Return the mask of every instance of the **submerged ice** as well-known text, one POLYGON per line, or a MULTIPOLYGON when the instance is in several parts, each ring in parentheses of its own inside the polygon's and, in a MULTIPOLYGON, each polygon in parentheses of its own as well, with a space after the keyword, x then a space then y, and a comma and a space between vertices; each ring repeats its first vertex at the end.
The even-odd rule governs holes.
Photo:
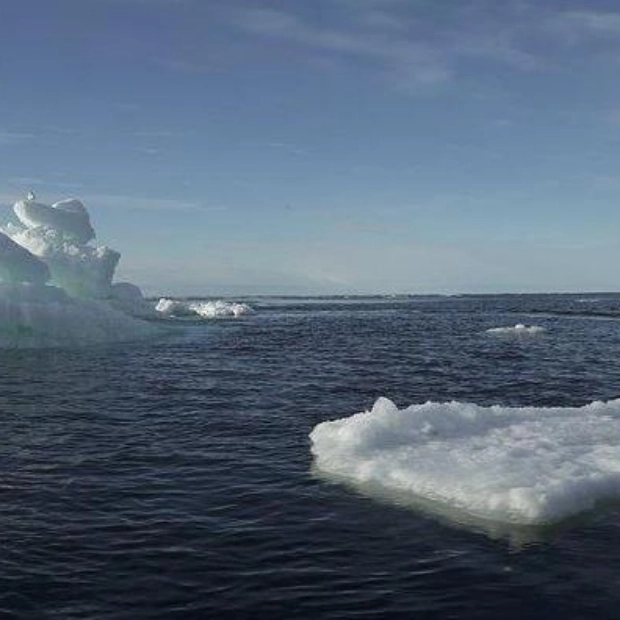
POLYGON ((31 195, 27 200, 19 201, 12 207, 19 223, 8 223, 0 233, 0 347, 62 346, 129 339, 150 335, 155 329, 152 325, 136 318, 157 314, 135 285, 114 283, 112 279, 121 254, 109 248, 90 244, 95 235, 87 210, 79 200, 73 199, 58 202, 50 206, 35 202, 31 195))
POLYGON ((540 524, 558 521, 566 517, 593 508, 598 501, 620 497, 620 399, 607 402, 595 402, 578 408, 486 407, 456 402, 419 404, 400 410, 388 399, 380 398, 370 411, 317 425, 310 435, 312 452, 318 469, 328 475, 366 487, 400 495, 443 513, 463 513, 473 518, 518 524, 540 524))

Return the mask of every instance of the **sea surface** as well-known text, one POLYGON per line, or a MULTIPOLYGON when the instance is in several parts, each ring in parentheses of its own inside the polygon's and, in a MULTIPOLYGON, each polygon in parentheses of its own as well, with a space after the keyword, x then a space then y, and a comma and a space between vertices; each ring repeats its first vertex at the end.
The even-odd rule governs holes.
POLYGON ((0 412, 2 419, 0 498, 0 617, 110 620, 156 618, 314 619, 409 618, 475 619, 524 618, 603 619, 620 617, 620 503, 610 503, 551 527, 523 528, 460 523, 331 481, 314 470, 308 435, 317 424, 369 409, 380 395, 402 407, 431 400, 519 406, 573 406, 620 397, 620 295, 582 295, 248 299, 257 312, 237 319, 177 322, 160 338, 138 343, 86 348, 0 352, 0 412), (485 330, 521 323, 546 328, 531 337, 495 337, 485 330))

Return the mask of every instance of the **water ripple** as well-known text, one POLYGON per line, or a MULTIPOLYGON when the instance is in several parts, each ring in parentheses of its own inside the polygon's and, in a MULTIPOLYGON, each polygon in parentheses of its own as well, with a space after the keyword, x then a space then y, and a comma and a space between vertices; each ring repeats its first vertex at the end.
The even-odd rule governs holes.
MULTIPOLYGON (((431 399, 512 405, 580 405, 594 398, 611 398, 620 384, 619 335, 613 322, 555 315, 552 301, 494 299, 378 302, 281 304, 238 323, 184 325, 162 345, 113 346, 81 351, 4 352, 0 396, 4 440, 0 446, 0 616, 57 619, 215 618, 230 614, 237 618, 544 618, 561 613, 569 618, 613 618, 619 598, 615 586, 620 563, 614 550, 620 542, 619 514, 615 508, 537 537, 527 533, 456 528, 430 516, 390 502, 378 502, 313 476, 307 436, 316 423, 366 409, 377 396, 388 395, 402 406, 431 399), (491 339, 483 332, 490 327, 525 322, 538 309, 536 321, 548 329, 544 337, 524 341, 491 339)), ((559 299, 555 312, 575 302, 559 299)))

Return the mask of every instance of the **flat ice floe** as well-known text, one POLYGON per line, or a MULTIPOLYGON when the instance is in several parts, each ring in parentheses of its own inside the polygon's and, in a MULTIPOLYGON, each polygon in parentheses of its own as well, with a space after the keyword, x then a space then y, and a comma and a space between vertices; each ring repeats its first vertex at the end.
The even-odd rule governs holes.
POLYGON ((571 515, 593 508, 599 501, 620 498, 620 399, 607 402, 595 402, 578 408, 488 407, 456 402, 419 404, 400 410, 388 399, 380 398, 370 411, 317 425, 310 435, 312 450, 318 470, 341 480, 407 497, 445 513, 461 513, 478 519, 515 524, 543 524, 557 522, 571 515))
POLYGON ((517 324, 513 326, 500 327, 487 329, 486 332, 490 334, 503 335, 530 335, 540 333, 546 331, 544 327, 533 325, 529 326, 522 324, 517 324))

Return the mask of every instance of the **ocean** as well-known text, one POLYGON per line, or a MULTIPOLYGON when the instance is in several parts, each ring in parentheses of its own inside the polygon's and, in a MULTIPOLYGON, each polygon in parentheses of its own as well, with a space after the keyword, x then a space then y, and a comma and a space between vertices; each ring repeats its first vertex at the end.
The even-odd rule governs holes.
MULTIPOLYGON (((132 343, 54 349, 1 351, 0 397, 3 437, 0 447, 0 617, 111 620, 153 618, 327 619, 380 618, 451 619, 542 618, 591 619, 617 617, 620 603, 620 503, 611 496, 589 509, 548 524, 502 523, 445 512, 402 496, 331 477, 315 465, 310 435, 319 424, 370 410, 377 399, 386 396, 401 409, 428 401, 470 403, 482 406, 574 408, 620 397, 620 294, 432 297, 258 298, 246 300, 257 312, 236 318, 217 320, 178 320, 163 336, 132 343), (518 325, 542 327, 539 331, 508 330, 499 333, 486 330, 518 325)), ((606 456, 620 462, 620 446, 606 443, 606 456)), ((536 457, 558 450, 551 435, 536 457)))

